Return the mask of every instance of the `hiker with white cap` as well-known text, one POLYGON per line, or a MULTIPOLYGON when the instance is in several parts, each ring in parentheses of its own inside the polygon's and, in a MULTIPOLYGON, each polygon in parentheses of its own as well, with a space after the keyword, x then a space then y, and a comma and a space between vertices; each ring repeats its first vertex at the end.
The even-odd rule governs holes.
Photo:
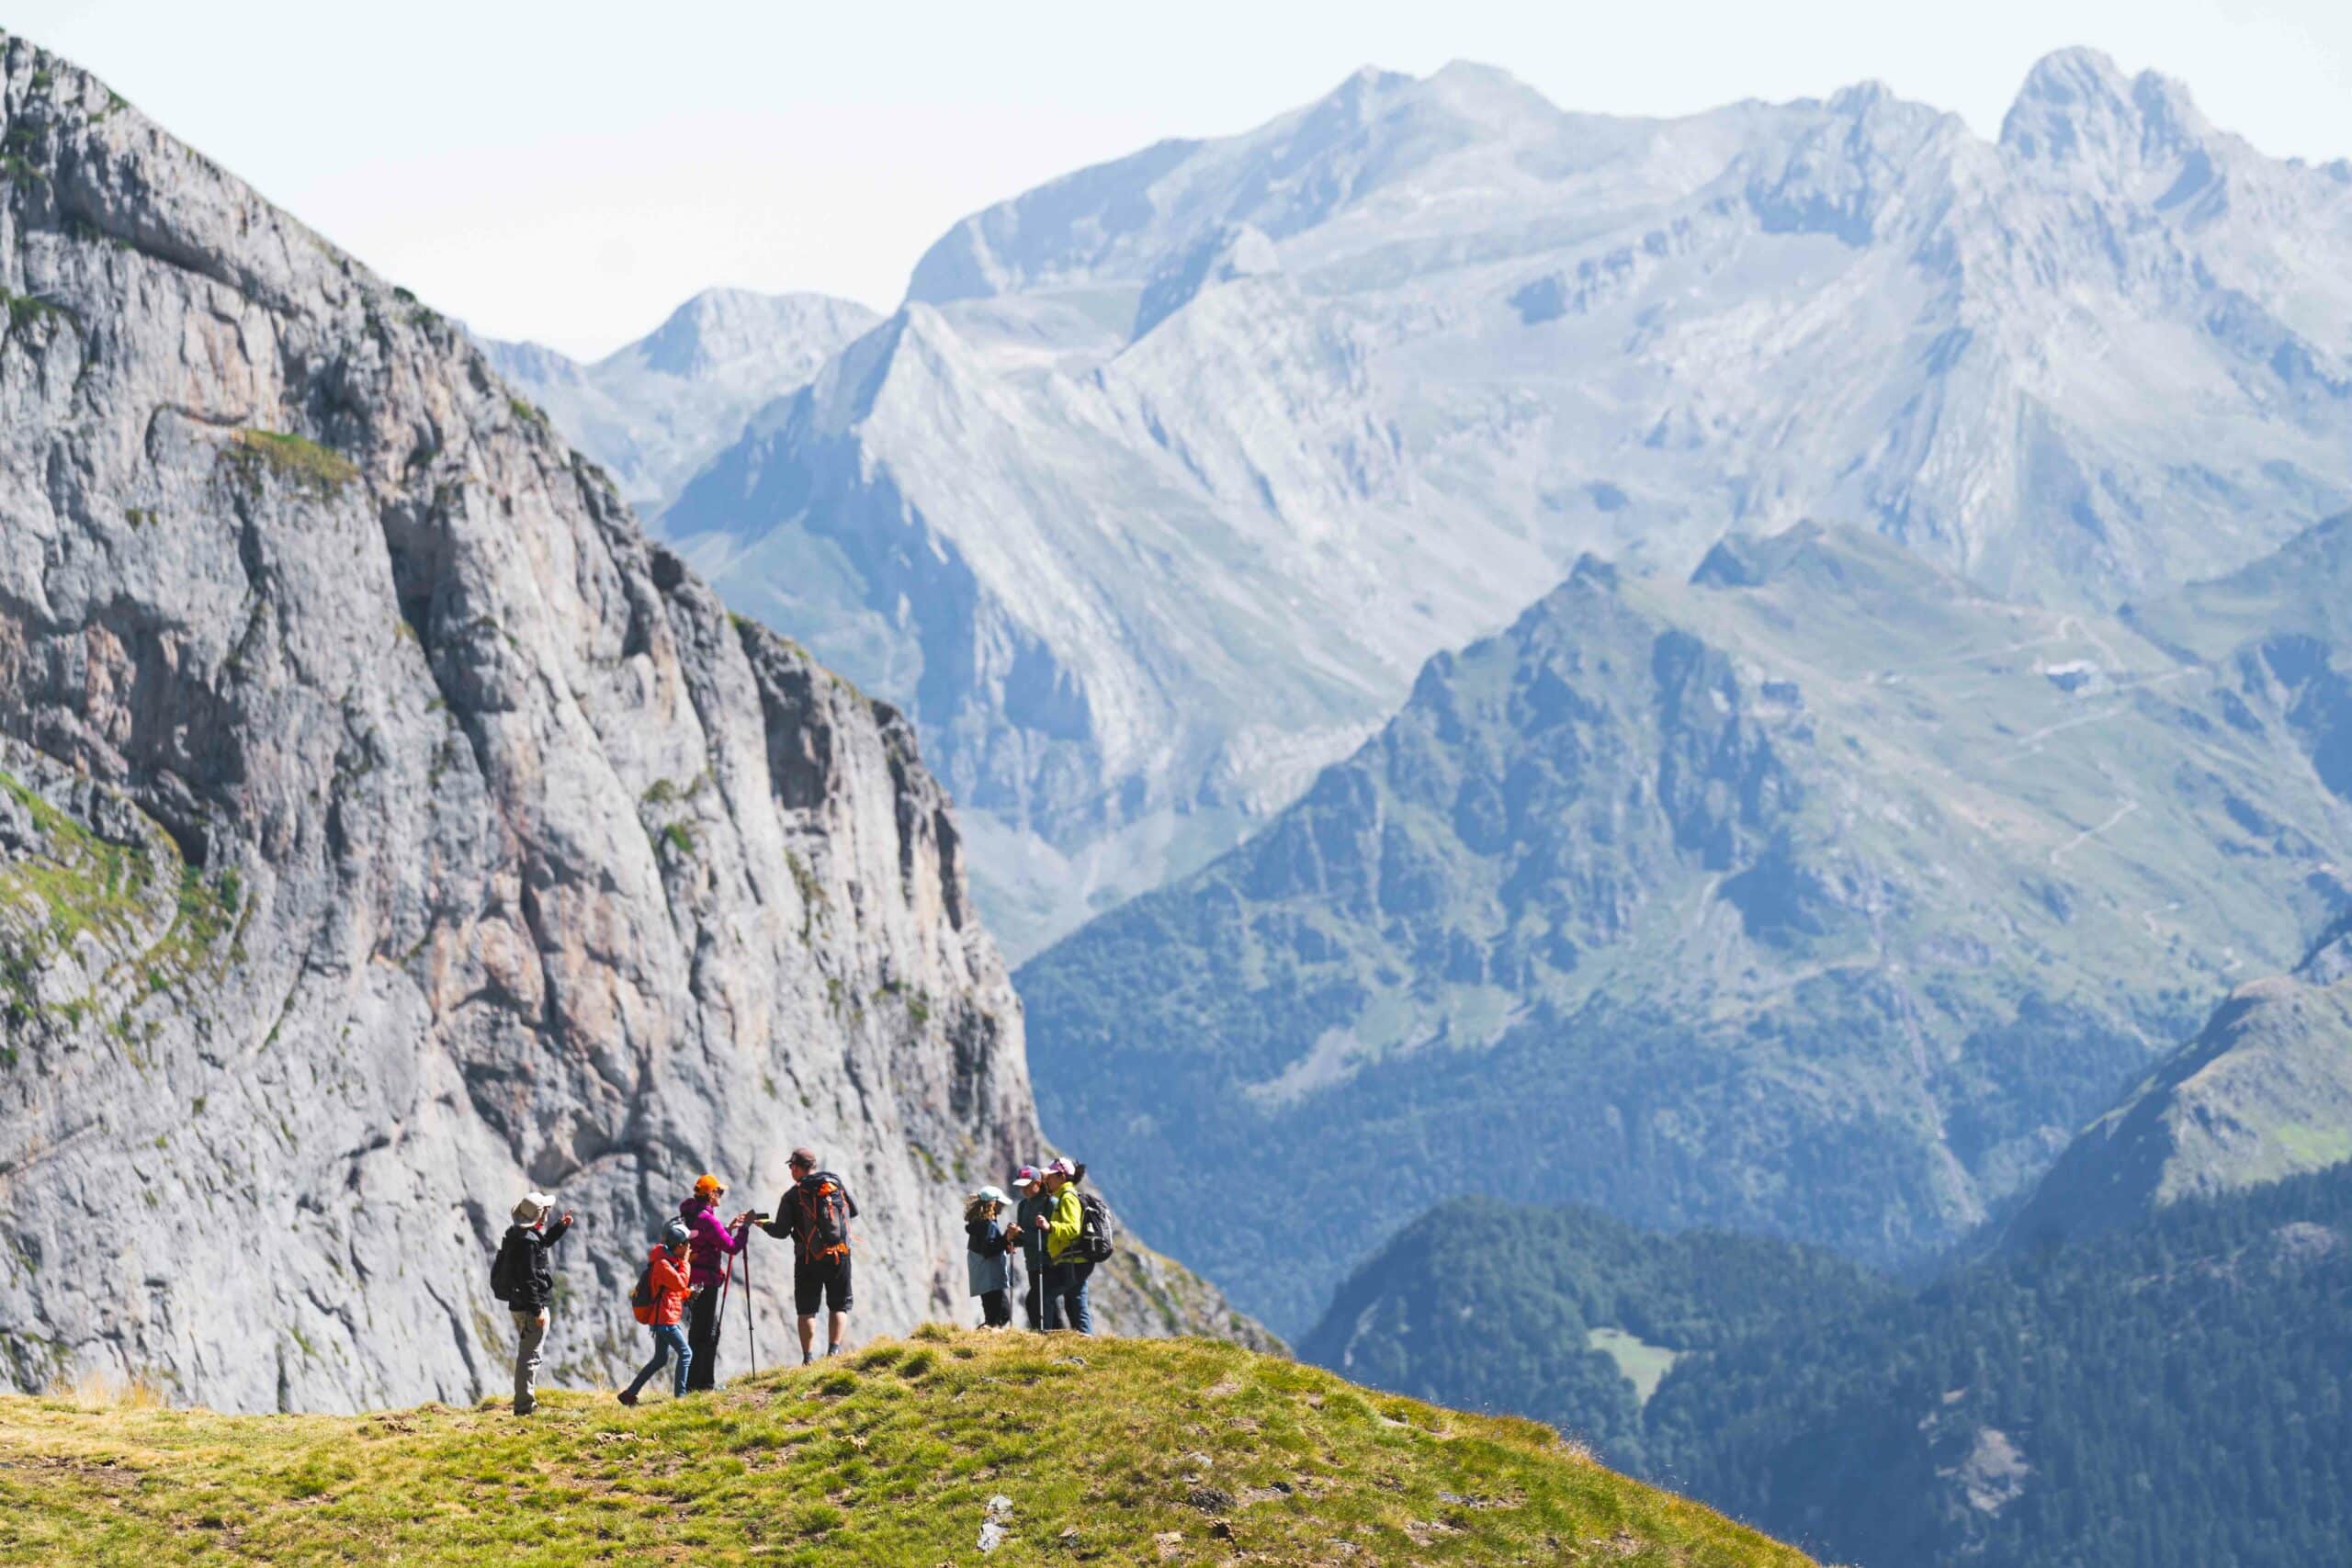
POLYGON ((512 1209, 513 1221, 492 1268, 492 1294, 509 1306, 519 1337, 514 1376, 514 1415, 530 1416, 536 1408, 535 1381, 549 1324, 549 1307, 555 1289, 549 1250, 562 1239, 575 1221, 569 1210, 549 1225, 553 1200, 547 1194, 534 1190, 525 1195, 512 1209))
POLYGON ((1004 1226, 998 1218, 1008 1201, 1005 1192, 993 1186, 986 1186, 968 1198, 964 1211, 967 1238, 967 1268, 970 1293, 981 1299, 984 1328, 1008 1327, 1012 1321, 1009 1243, 1004 1226))

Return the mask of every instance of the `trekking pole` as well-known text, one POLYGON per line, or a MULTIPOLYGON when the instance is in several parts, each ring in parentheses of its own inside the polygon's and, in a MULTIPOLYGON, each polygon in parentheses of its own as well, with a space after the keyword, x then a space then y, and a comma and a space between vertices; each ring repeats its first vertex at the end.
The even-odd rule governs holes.
POLYGON ((749 1263, 750 1247, 748 1244, 741 1255, 745 1266, 746 1284, 746 1319, 750 1370, 754 1375, 757 1371, 756 1337, 756 1305, 753 1296, 749 1263))
POLYGON ((715 1351, 720 1340, 734 1258, 730 1254, 722 1266, 721 1288, 718 1304, 714 1311, 714 1319, 711 1343, 715 1351))

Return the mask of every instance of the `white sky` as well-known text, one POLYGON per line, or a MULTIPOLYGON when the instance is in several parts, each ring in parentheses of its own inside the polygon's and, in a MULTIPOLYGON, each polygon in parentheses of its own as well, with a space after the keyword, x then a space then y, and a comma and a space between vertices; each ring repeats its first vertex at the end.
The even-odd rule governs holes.
POLYGON ((2186 80, 2207 115, 2275 154, 2352 155, 2352 5, 2344 0, 1657 0, 1502 5, 1478 0, 1202 0, 892 4, 889 0, 469 1, 0 0, 0 24, 74 57, 163 123, 394 279, 484 331, 591 355, 640 334, 700 287, 820 289, 890 308, 921 252, 959 216, 1060 174, 1169 136, 1229 133, 1317 96, 1363 63, 1424 73, 1456 57, 1501 65, 1569 108, 1655 115, 1690 111, 1737 98, 1817 96, 1872 76, 1992 133, 2030 62, 2052 49, 2082 42, 2186 80))

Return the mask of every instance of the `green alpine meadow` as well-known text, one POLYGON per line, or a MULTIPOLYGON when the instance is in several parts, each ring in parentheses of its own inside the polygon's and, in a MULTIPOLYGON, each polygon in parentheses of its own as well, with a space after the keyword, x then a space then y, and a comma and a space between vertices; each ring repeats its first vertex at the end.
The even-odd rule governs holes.
POLYGON ((12 1562, 533 1564, 761 1562, 807 1568, 974 1562, 1224 1563, 1622 1563, 1678 1568, 1799 1568, 1810 1559, 1704 1508, 1614 1474, 1551 1429, 1520 1418, 1466 1415, 1362 1389, 1321 1371, 1207 1340, 1037 1339, 926 1326, 907 1339, 876 1341, 837 1365, 745 1375, 715 1394, 620 1410, 605 1395, 551 1393, 527 1427, 499 1408, 434 1405, 354 1416, 242 1416, 65 1397, 0 1398, 0 1557, 12 1562))

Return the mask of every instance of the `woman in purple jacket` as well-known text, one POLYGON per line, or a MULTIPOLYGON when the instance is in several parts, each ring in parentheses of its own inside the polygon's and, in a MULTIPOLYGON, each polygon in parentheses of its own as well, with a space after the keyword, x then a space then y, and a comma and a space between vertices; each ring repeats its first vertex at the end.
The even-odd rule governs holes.
POLYGON ((742 1250, 752 1216, 748 1211, 722 1226, 715 1213, 726 1188, 714 1175, 705 1174, 696 1180, 694 1195, 681 1203, 680 1213, 690 1235, 690 1283, 692 1298, 688 1340, 691 1355, 688 1393, 715 1387, 721 1288, 732 1265, 722 1262, 742 1250))

